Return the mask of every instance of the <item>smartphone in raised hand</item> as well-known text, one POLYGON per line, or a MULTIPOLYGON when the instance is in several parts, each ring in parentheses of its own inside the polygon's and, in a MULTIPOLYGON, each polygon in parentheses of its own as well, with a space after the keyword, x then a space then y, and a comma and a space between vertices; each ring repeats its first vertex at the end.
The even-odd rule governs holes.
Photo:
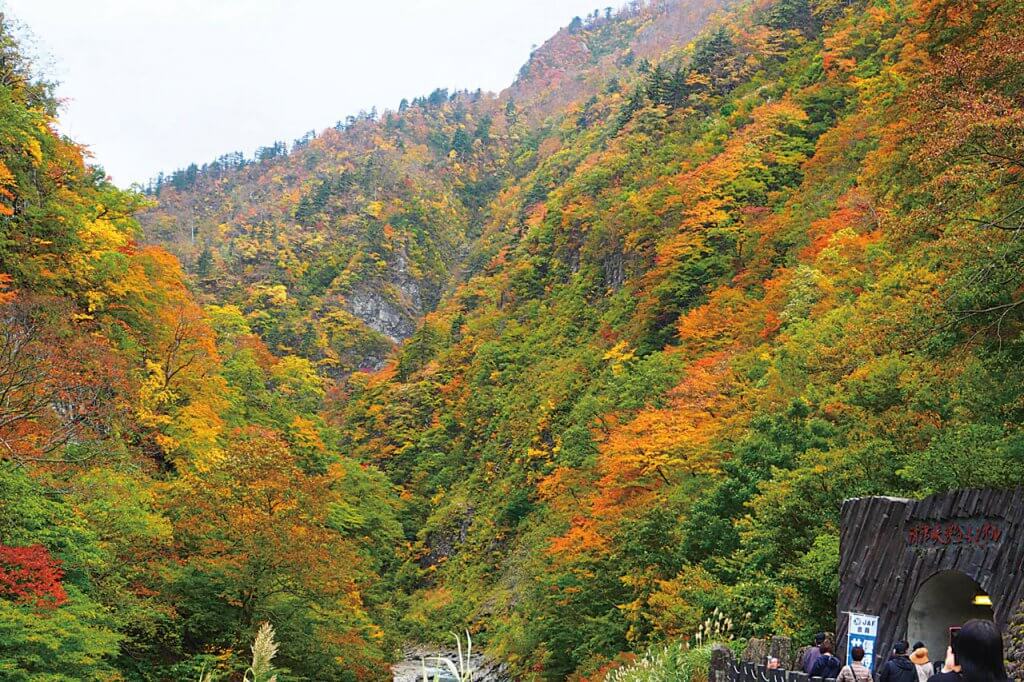
POLYGON ((949 645, 953 653, 954 663, 955 665, 959 665, 957 654, 957 649, 956 642, 961 630, 961 626, 953 626, 949 628, 949 645))

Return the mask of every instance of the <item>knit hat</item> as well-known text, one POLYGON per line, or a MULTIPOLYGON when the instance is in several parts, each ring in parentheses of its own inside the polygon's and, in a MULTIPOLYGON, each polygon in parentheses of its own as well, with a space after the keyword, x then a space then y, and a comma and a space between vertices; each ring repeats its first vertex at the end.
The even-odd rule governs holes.
POLYGON ((911 662, 917 665, 922 665, 929 662, 929 654, 927 648, 921 647, 914 650, 914 651, 910 657, 911 662))

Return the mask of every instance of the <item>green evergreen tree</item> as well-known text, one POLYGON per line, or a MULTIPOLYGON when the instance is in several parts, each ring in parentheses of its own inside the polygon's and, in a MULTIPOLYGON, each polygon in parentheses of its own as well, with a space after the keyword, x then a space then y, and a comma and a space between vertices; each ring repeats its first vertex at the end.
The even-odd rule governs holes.
POLYGON ((698 72, 706 74, 713 74, 719 65, 732 55, 735 48, 732 38, 725 27, 720 27, 717 31, 707 38, 698 42, 695 47, 691 62, 691 67, 698 72))
POLYGON ((620 113, 618 119, 618 124, 620 128, 628 123, 636 112, 644 106, 646 102, 646 94, 645 89, 642 85, 636 87, 630 96, 620 113))
POLYGON ((473 142, 471 136, 465 129, 460 127, 455 132, 451 144, 451 148, 455 151, 462 157, 467 157, 471 155, 473 142))
POLYGON ((212 273, 213 260, 211 250, 208 244, 204 246, 204 247, 197 261, 197 267, 196 271, 198 276, 201 280, 207 279, 212 273))
POLYGON ((646 94, 648 99, 653 103, 667 105, 671 104, 670 77, 663 66, 659 64, 650 71, 646 80, 646 94))
POLYGON ((514 99, 510 98, 507 102, 505 108, 505 114, 506 118, 510 124, 516 122, 518 118, 518 110, 516 105, 514 99))
POLYGON ((668 86, 669 94, 667 104, 673 108, 677 108, 682 106, 686 103, 689 91, 686 81, 686 72, 680 68, 676 68, 669 79, 668 86))
POLYGON ((765 22, 769 27, 780 30, 796 30, 807 36, 813 34, 817 28, 810 4, 808 0, 778 0, 768 11, 765 22))

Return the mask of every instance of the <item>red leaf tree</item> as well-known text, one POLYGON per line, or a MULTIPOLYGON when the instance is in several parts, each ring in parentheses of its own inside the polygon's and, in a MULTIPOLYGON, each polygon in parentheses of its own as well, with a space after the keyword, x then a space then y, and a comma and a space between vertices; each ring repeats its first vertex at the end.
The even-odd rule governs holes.
POLYGON ((67 595, 61 583, 63 576, 59 561, 53 558, 45 547, 38 545, 23 547, 14 547, 0 544, 0 598, 9 598, 21 603, 27 603, 43 607, 54 607, 63 604, 67 599, 67 595))

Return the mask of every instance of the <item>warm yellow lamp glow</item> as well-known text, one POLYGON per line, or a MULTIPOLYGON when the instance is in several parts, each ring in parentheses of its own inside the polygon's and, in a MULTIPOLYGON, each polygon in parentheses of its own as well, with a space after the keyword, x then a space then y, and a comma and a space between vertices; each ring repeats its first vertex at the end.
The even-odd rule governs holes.
POLYGON ((992 600, 990 596, 986 594, 979 594, 974 597, 972 604, 978 606, 992 606, 993 604, 992 600))

